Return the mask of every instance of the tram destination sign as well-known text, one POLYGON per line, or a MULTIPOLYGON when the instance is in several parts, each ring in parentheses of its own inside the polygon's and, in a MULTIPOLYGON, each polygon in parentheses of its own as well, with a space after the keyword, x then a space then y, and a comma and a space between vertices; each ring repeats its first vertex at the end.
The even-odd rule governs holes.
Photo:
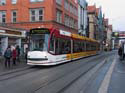
POLYGON ((30 30, 30 34, 49 34, 50 33, 49 29, 45 28, 35 28, 37 29, 32 29, 30 30))

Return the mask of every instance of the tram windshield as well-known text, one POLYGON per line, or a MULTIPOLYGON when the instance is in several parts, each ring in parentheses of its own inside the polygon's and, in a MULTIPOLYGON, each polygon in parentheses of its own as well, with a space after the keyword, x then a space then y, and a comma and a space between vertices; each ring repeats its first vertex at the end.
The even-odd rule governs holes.
POLYGON ((38 35, 40 34, 35 34, 34 36, 34 34, 30 36, 30 51, 47 51, 48 49, 48 44, 49 34, 42 34, 38 35))

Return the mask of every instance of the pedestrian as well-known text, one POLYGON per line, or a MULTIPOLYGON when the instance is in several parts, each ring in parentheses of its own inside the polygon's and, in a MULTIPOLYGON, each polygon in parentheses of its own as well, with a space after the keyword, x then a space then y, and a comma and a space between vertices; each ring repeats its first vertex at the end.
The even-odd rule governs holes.
POLYGON ((20 49, 18 44, 16 48, 17 54, 17 61, 20 61, 20 49))
POLYGON ((25 55, 25 59, 27 64, 27 58, 28 48, 26 48, 25 55))
POLYGON ((118 50, 118 55, 121 56, 122 56, 123 52, 122 48, 121 46, 118 50))
POLYGON ((12 55, 13 65, 17 65, 16 64, 17 52, 15 47, 14 49, 13 47, 12 55))
POLYGON ((9 45, 4 54, 5 60, 5 67, 9 67, 10 69, 10 60, 12 56, 11 47, 9 45))
POLYGON ((118 50, 118 55, 120 56, 120 60, 124 60, 125 56, 125 55, 124 51, 123 46, 120 46, 118 50))

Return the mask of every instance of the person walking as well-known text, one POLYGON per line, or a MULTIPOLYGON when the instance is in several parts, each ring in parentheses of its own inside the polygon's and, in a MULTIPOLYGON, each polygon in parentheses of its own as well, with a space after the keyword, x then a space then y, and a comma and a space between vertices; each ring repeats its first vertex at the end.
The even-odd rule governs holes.
POLYGON ((9 67, 10 69, 10 60, 12 56, 11 47, 9 45, 4 54, 5 60, 5 67, 9 67))
POLYGON ((17 53, 16 48, 13 48, 12 55, 13 65, 16 65, 16 61, 17 53))

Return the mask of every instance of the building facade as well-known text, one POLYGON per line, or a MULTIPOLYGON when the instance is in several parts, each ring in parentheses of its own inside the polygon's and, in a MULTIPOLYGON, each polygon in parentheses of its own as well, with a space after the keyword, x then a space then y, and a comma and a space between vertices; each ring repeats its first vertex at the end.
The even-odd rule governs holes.
POLYGON ((98 37, 98 41, 99 41, 101 46, 100 49, 101 50, 103 51, 105 46, 105 42, 104 44, 105 41, 104 38, 106 34, 103 32, 105 31, 104 28, 103 20, 105 18, 103 16, 101 7, 99 7, 98 18, 98 27, 99 33, 98 31, 99 36, 98 37))
POLYGON ((0 8, 0 16, 2 17, 0 20, 1 24, 5 24, 8 26, 14 26, 18 28, 21 28, 29 30, 29 29, 34 28, 54 28, 63 30, 75 33, 77 33, 78 28, 77 23, 78 25, 78 5, 77 0, 1 0, 0 3, 1 3, 0 8))
POLYGON ((18 45, 19 45, 21 49, 21 46, 23 50, 23 45, 26 43, 24 39, 25 39, 26 35, 25 37, 26 33, 25 35, 26 31, 19 30, 15 29, 8 28, 6 27, 0 26, 0 55, 3 55, 5 51, 8 46, 15 47, 18 45))
POLYGON ((104 27, 103 36, 104 37, 103 40, 104 49, 106 49, 107 43, 107 35, 109 26, 109 22, 108 18, 103 18, 103 29, 104 27))
POLYGON ((87 34, 87 28, 88 22, 87 9, 87 4, 86 0, 79 0, 78 3, 78 33, 81 35, 86 36, 87 34))
POLYGON ((97 10, 95 5, 91 6, 88 6, 87 8, 88 12, 89 24, 88 29, 89 27, 89 38, 95 39, 98 40, 98 15, 97 10))
POLYGON ((113 30, 112 25, 108 25, 107 37, 106 44, 107 49, 109 52, 112 48, 112 32, 113 30))

